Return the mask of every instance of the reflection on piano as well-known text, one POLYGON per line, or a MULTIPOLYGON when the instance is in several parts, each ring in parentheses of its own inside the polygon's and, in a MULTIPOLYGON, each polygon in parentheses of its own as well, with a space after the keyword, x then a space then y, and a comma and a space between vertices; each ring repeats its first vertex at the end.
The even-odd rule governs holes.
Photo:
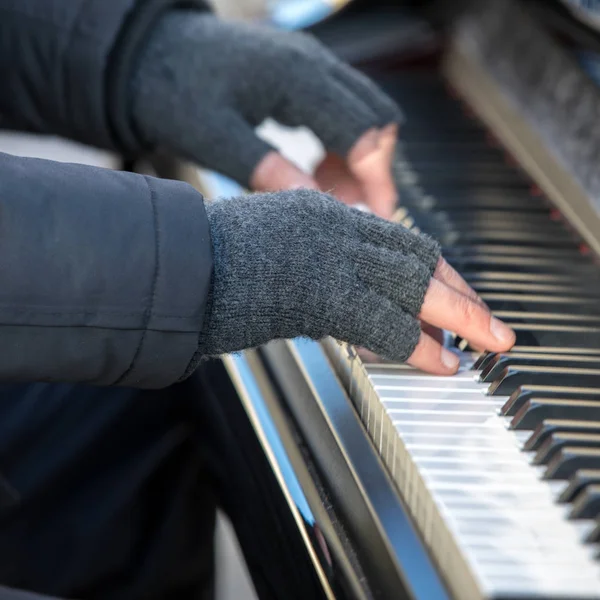
MULTIPOLYGON (((452 21, 440 57, 419 56, 419 49, 404 49, 411 60, 373 61, 363 67, 398 100, 409 118, 402 130, 397 169, 401 198, 397 219, 439 238, 449 261, 483 297, 493 311, 517 330, 517 345, 508 355, 474 353, 462 339, 452 341, 464 361, 460 374, 451 378, 430 377, 402 365, 363 362, 353 348, 337 342, 282 341, 223 360, 224 369, 264 450, 293 525, 287 535, 301 541, 316 576, 315 598, 409 598, 416 600, 600 599, 600 196, 600 92, 573 56, 580 25, 563 26, 560 39, 552 34, 558 13, 545 2, 481 1, 452 21)), ((595 39, 588 29, 581 39, 595 39)))

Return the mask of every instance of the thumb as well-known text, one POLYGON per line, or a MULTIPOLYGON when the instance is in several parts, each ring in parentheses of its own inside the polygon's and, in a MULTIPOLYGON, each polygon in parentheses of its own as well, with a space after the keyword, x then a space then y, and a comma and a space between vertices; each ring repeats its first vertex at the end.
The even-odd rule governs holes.
POLYGON ((264 156, 255 169, 250 180, 250 184, 253 190, 263 192, 305 188, 318 190, 319 187, 313 178, 298 168, 276 151, 271 151, 264 156))
POLYGON ((348 155, 348 167, 353 176, 357 179, 361 186, 364 194, 365 202, 374 213, 384 218, 389 219, 393 216, 398 199, 396 187, 392 175, 392 163, 397 136, 397 127, 392 125, 380 130, 372 129, 365 133, 356 143, 348 155))

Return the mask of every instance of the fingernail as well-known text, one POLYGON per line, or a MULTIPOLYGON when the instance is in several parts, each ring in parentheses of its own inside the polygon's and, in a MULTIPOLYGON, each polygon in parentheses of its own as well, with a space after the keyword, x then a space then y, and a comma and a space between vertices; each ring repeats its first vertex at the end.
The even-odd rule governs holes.
POLYGON ((375 151, 379 146, 381 141, 381 132, 376 129, 371 129, 365 134, 364 134, 359 143, 361 143, 364 153, 375 151))
POLYGON ((355 144, 349 153, 348 160, 352 163, 359 163, 365 158, 372 155, 380 148, 381 140, 381 132, 377 129, 373 128, 365 133, 355 144))
POLYGON ((398 126, 395 122, 386 126, 381 129, 381 134, 386 137, 390 136, 397 136, 398 132, 398 126))
POLYGON ((492 334, 499 342, 508 344, 513 342, 514 338, 514 334, 512 330, 501 321, 494 317, 492 317, 490 327, 490 331, 492 334))
POLYGON ((445 348, 442 348, 441 357, 442 362, 444 366, 448 369, 453 371, 457 369, 459 365, 459 358, 453 353, 445 348))

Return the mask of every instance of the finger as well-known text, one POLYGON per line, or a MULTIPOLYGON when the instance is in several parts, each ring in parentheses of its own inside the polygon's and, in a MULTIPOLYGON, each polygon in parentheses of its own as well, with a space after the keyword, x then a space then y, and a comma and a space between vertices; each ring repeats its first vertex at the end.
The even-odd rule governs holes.
POLYGON ((332 68, 332 74, 345 86, 370 106, 373 111, 379 118, 379 126, 383 128, 385 126, 392 123, 401 124, 404 120, 404 116, 400 108, 394 100, 389 96, 372 80, 347 64, 340 61, 332 68))
POLYGON ((390 219, 395 211, 398 199, 397 190, 392 173, 392 167, 393 149, 395 145, 396 134, 394 126, 382 131, 373 128, 366 132, 354 145, 348 155, 348 164, 349 170, 359 183, 363 191, 365 204, 377 215, 386 219, 390 219))
POLYGON ((319 138, 327 150, 348 158, 350 171, 360 184, 366 205, 376 214, 385 218, 391 218, 395 209, 397 195, 391 171, 391 164, 395 142, 395 131, 391 128, 381 135, 379 129, 381 120, 366 102, 326 72, 315 69, 314 64, 310 62, 310 69, 305 66, 297 70, 297 78, 288 91, 286 100, 281 103, 273 116, 285 125, 309 127, 319 138))
POLYGON ((205 126, 202 136, 184 136, 180 142, 180 151, 199 162, 202 166, 222 174, 233 179, 243 186, 250 187, 253 175, 258 165, 268 153, 275 151, 272 146, 257 136, 253 128, 236 111, 224 109, 211 116, 210 123, 205 126), (194 140, 191 148, 186 148, 186 140, 194 140))
POLYGON ((433 277, 476 302, 485 306, 484 302, 480 297, 467 283, 457 271, 455 271, 443 257, 440 257, 433 277))
POLYGON ((443 344, 444 342, 444 331, 441 329, 425 322, 421 322, 421 327, 422 331, 428 335, 438 343, 443 344))
MULTIPOLYGON (((487 305, 485 303, 479 296, 466 282, 447 262, 443 257, 440 257, 438 264, 434 273, 434 278, 435 278, 483 306, 487 309, 487 305)), ((485 351, 485 348, 471 343, 471 346, 475 352, 481 352, 485 351)))
POLYGON ((346 204, 353 205, 364 202, 363 192, 359 183, 352 175, 349 170, 345 160, 338 156, 332 153, 328 153, 323 160, 317 167, 314 174, 315 179, 322 191, 332 194, 338 199, 346 204))
MULTIPOLYGON (((421 323, 422 330, 440 344, 444 345, 445 341, 445 335, 444 330, 431 325, 423 321, 421 323)), ((480 353, 485 352, 485 348, 480 347, 470 344, 469 345, 473 352, 480 353)))
POLYGON ((320 189, 317 183, 314 179, 287 160, 277 152, 273 151, 265 155, 255 169, 251 177, 250 182, 251 188, 256 191, 273 191, 303 188, 314 189, 320 189))
POLYGON ((418 342, 414 350, 407 363, 416 368, 429 373, 439 375, 451 375, 457 372, 460 362, 458 357, 424 332, 422 332, 418 342))
POLYGON ((312 130, 328 151, 334 152, 341 156, 346 157, 359 138, 367 131, 378 128, 379 118, 366 103, 322 69, 316 68, 314 63, 307 61, 306 66, 298 62, 294 81, 289 85, 284 100, 278 104, 273 116, 278 121, 285 125, 294 126, 305 126, 312 130))
POLYGON ((381 364, 385 362, 380 356, 364 348, 356 347, 356 352, 361 361, 366 364, 381 364))
POLYGON ((513 331, 489 312, 485 307, 466 296, 459 293, 436 279, 432 279, 425 295, 419 318, 432 325, 451 331, 468 340, 474 345, 491 351, 500 352, 509 350, 515 344, 515 335, 513 331))

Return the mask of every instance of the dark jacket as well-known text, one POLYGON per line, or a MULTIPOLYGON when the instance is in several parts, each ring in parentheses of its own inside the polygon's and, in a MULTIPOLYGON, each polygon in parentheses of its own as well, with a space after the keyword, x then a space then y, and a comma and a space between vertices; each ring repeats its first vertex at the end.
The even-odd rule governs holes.
MULTIPOLYGON (((126 173, 0 154, 0 584, 49 591, 70 590, 69 597, 81 597, 77 590, 87 589, 89 598, 149 597, 160 592, 164 572, 184 587, 211 577, 200 557, 211 547, 214 504, 207 492, 197 492, 199 463, 190 445, 194 433, 182 408, 163 391, 145 393, 138 400, 135 388, 166 388, 189 372, 196 351, 212 269, 210 236, 201 195, 188 185, 126 173), (6 385, 10 382, 59 382, 63 385, 6 385), (93 595, 83 583, 91 581, 100 586, 93 595), (121 385, 107 396, 100 386, 121 385), (93 386, 69 386, 79 382, 93 386)), ((205 6, 197 0, 0 0, 0 127, 59 135, 131 156, 145 151, 129 120, 127 85, 139 48, 164 11, 177 6, 205 6)), ((0 600, 28 600, 34 596, 0 586, 0 600)))
MULTIPOLYGON (((156 388, 176 382, 188 371, 195 354, 212 267, 210 237, 201 195, 187 184, 88 167, 0 155, 0 381, 57 381, 156 388)), ((144 150, 129 119, 127 86, 138 51, 153 24, 168 9, 177 6, 205 6, 196 0, 0 0, 0 126, 59 135, 133 156, 144 150)))

